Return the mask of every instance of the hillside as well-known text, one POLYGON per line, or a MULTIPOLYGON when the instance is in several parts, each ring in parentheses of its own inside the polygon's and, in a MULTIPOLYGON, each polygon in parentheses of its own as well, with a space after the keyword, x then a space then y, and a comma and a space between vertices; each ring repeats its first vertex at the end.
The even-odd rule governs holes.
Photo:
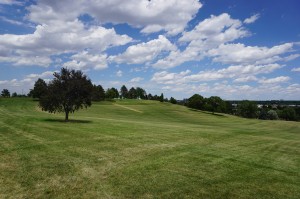
POLYGON ((123 100, 115 102, 99 102, 93 103, 92 107, 72 114, 69 123, 63 122, 64 114, 51 114, 41 111, 37 106, 37 102, 29 99, 6 99, 0 98, 0 198, 141 198, 300 198, 300 123, 294 122, 253 120, 218 114, 214 115, 210 113, 191 110, 183 106, 153 101, 131 100, 123 100))

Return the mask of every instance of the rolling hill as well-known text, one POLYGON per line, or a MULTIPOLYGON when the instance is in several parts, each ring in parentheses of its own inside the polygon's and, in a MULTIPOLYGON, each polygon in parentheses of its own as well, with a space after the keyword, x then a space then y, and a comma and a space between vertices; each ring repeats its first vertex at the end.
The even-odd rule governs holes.
POLYGON ((197 111, 182 106, 153 101, 133 100, 121 100, 114 102, 95 102, 90 109, 81 110, 70 116, 71 121, 67 123, 63 122, 64 114, 50 114, 42 111, 37 107, 37 102, 30 99, 6 99, 0 98, 0 198, 188 198, 300 198, 300 123, 295 122, 254 120, 239 118, 234 116, 197 111))

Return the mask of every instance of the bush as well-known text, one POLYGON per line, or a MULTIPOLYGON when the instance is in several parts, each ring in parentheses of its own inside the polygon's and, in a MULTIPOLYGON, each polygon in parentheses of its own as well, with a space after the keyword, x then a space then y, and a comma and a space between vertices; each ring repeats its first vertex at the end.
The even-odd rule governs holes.
POLYGON ((287 107, 285 108, 281 111, 279 113, 279 117, 282 119, 289 121, 295 121, 296 119, 296 113, 294 109, 290 107, 287 107))
POLYGON ((278 120, 279 118, 277 112, 273 110, 271 110, 267 112, 267 118, 270 120, 278 120))

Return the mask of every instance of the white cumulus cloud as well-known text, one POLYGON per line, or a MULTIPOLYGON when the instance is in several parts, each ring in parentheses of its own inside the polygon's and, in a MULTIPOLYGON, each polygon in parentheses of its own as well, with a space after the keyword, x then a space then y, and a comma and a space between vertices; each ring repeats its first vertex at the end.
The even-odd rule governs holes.
POLYGON ((122 24, 126 23, 132 26, 142 28, 142 33, 151 33, 161 31, 166 31, 167 33, 172 35, 177 34, 184 30, 187 24, 195 15, 202 6, 200 2, 196 0, 153 0, 149 1, 145 0, 138 1, 134 0, 129 0, 125 1, 121 0, 95 0, 83 1, 63 0, 65 1, 57 0, 50 1, 46 0, 39 0, 36 5, 32 5, 29 9, 30 13, 28 17, 33 21, 40 24, 46 23, 50 20, 62 19, 67 20, 73 19, 87 13, 99 22, 104 23, 122 24))
POLYGON ((290 71, 295 72, 300 72, 300 67, 296 68, 294 68, 290 71))
POLYGON ((156 58, 160 53, 165 52, 171 51, 176 49, 176 46, 171 43, 165 36, 161 35, 158 38, 147 42, 140 43, 136 45, 132 45, 127 48, 125 52, 116 56, 112 56, 111 55, 110 60, 115 62, 118 63, 139 64, 146 63, 144 62, 149 62, 156 58))
POLYGON ((254 14, 256 15, 252 15, 250 18, 246 18, 244 21, 245 24, 249 24, 254 23, 258 18, 259 20, 260 14, 254 14))

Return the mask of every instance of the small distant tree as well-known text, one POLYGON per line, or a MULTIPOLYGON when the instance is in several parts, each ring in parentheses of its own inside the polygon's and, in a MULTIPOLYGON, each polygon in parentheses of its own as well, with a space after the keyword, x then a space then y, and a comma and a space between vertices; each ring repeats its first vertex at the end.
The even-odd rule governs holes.
POLYGON ((18 95, 15 91, 13 94, 12 92, 12 97, 18 97, 18 95))
POLYGON ((42 79, 40 78, 35 82, 34 87, 31 92, 32 97, 35 98, 41 98, 41 96, 45 94, 47 91, 47 85, 45 81, 42 79))
POLYGON ((205 100, 206 99, 202 98, 204 97, 198 94, 194 94, 193 96, 188 99, 187 106, 190 108, 201 110, 202 110, 204 106, 205 100))
POLYGON ((238 114, 243 117, 248 118, 257 118, 258 114, 258 108, 256 103, 252 101, 245 100, 241 102, 238 106, 238 114))
POLYGON ((162 92, 159 98, 160 103, 161 102, 164 102, 164 96, 162 92))
POLYGON ((3 89, 1 93, 1 96, 4 97, 8 97, 9 98, 10 97, 10 93, 8 89, 3 89))
POLYGON ((48 84, 47 88, 47 92, 43 95, 42 95, 40 99, 39 104, 43 111, 47 111, 51 113, 60 112, 65 112, 65 121, 68 121, 69 113, 73 113, 81 108, 86 108, 91 105, 91 101, 93 85, 86 75, 84 75, 81 71, 69 70, 63 67, 59 73, 55 72, 54 75, 54 79, 48 84))
POLYGON ((108 88, 105 93, 105 98, 108 99, 113 99, 118 97, 116 92, 114 88, 108 88))
POLYGON ((175 104, 177 104, 177 100, 175 98, 171 97, 170 99, 170 103, 175 104))
POLYGON ((93 101, 100 101, 105 99, 105 92, 102 86, 101 85, 95 86, 97 85, 93 85, 92 98, 93 101))
POLYGON ((138 88, 137 86, 136 91, 137 98, 143 99, 147 99, 146 98, 147 95, 145 90, 139 87, 138 88))
POLYGON ((115 98, 119 98, 119 93, 117 89, 113 87, 111 88, 115 94, 115 98))
POLYGON ((126 86, 124 85, 123 85, 120 90, 120 97, 123 98, 128 98, 128 90, 126 86))
POLYGON ((147 96, 148 101, 149 100, 153 100, 153 97, 151 93, 150 92, 147 96))
POLYGON ((136 90, 133 86, 132 89, 131 87, 128 93, 128 98, 131 99, 136 99, 137 97, 136 90))

